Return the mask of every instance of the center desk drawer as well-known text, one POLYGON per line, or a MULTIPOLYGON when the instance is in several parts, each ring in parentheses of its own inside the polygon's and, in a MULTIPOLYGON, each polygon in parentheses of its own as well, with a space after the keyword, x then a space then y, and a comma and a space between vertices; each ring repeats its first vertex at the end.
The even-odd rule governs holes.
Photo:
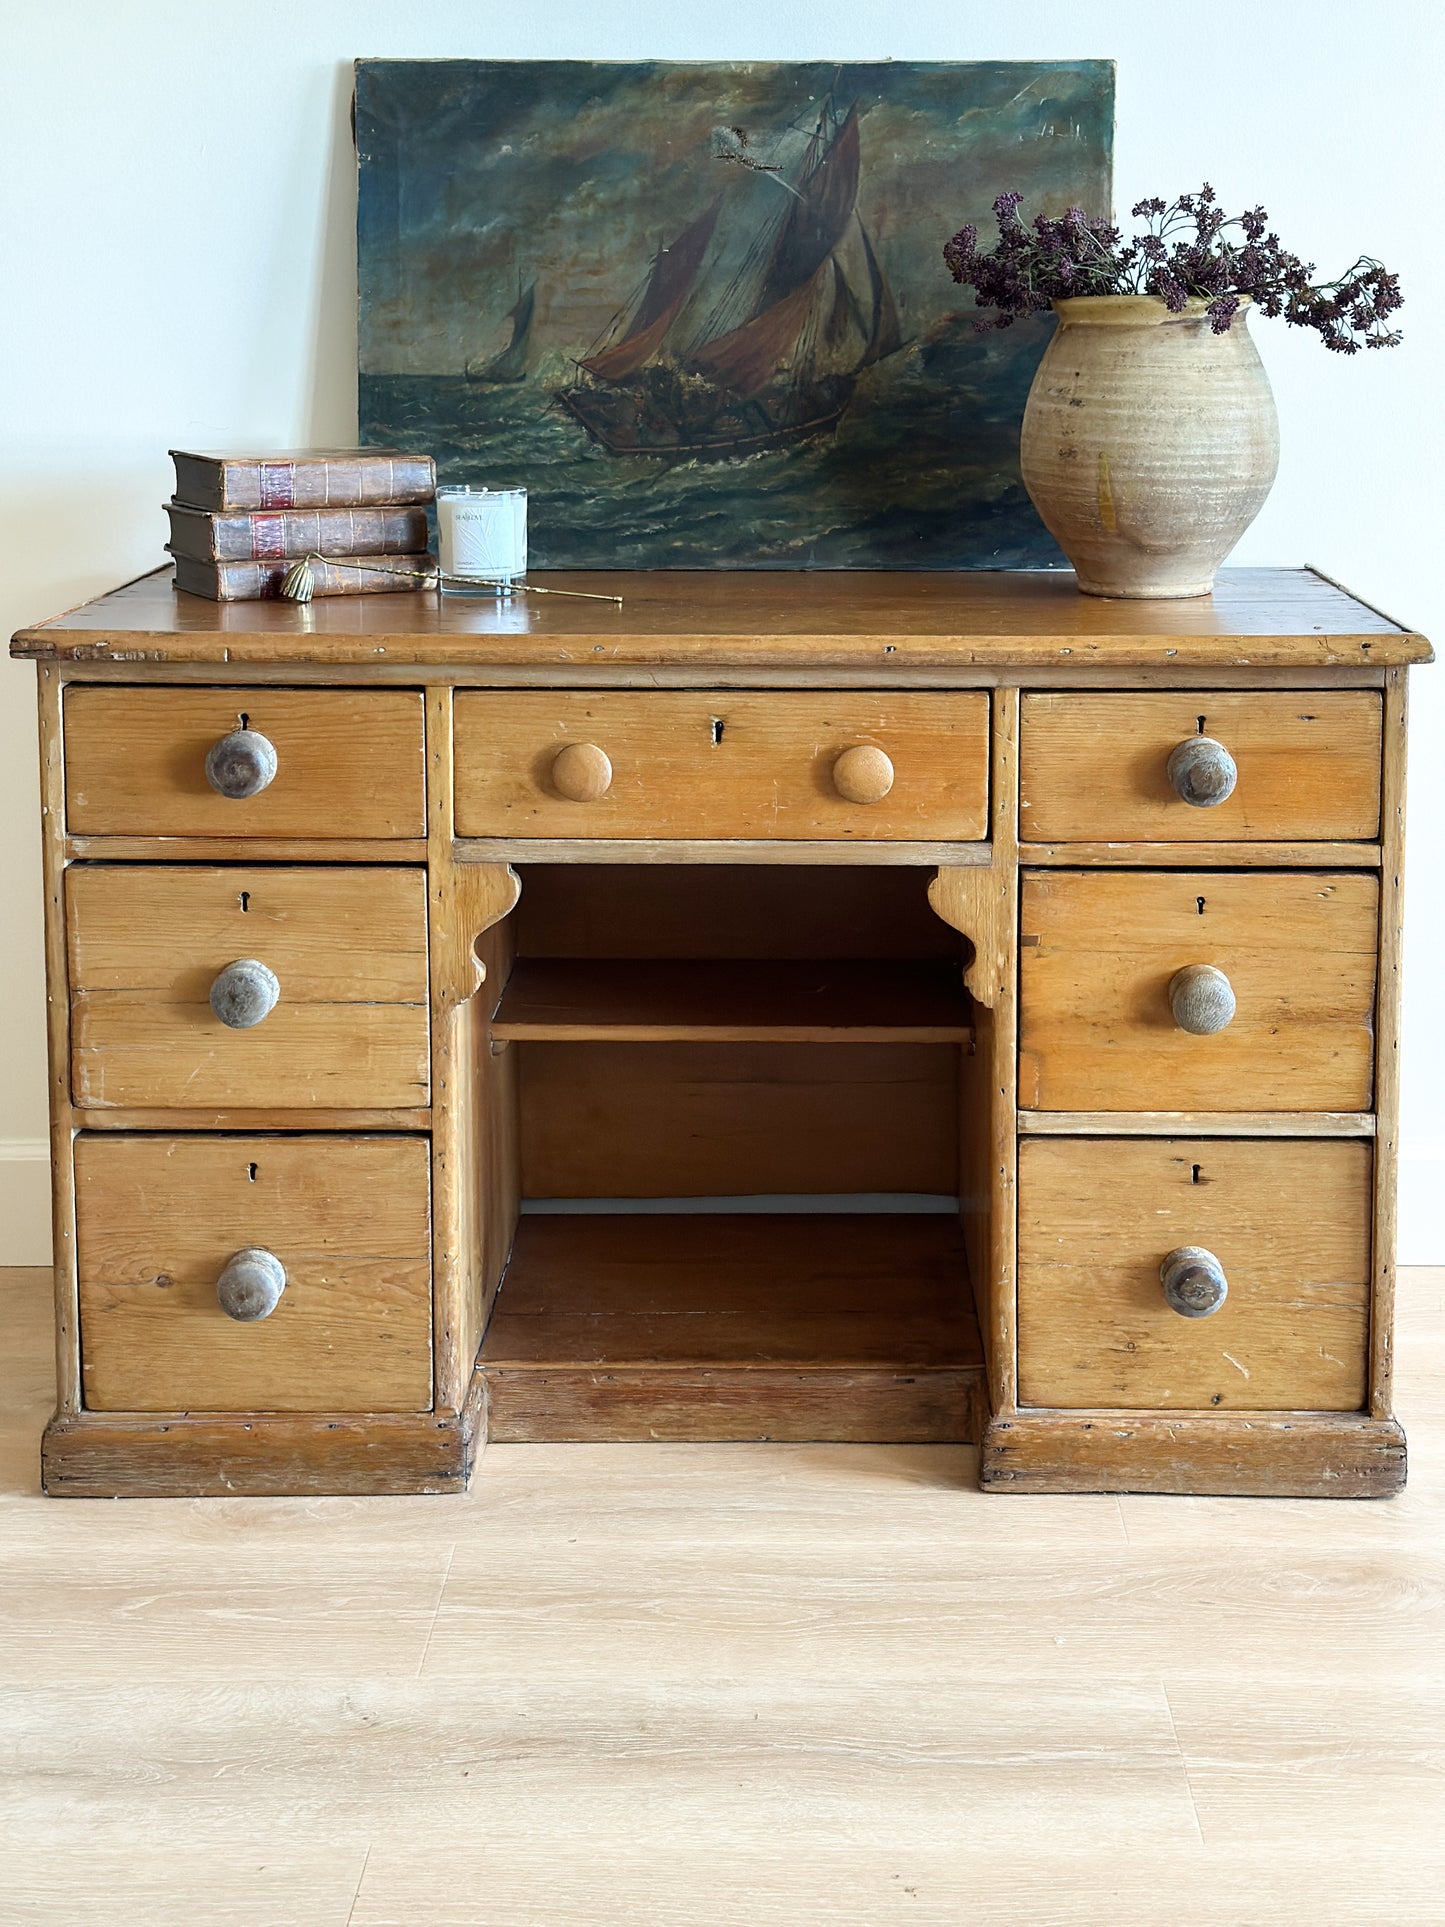
POLYGON ((1036 1138, 1022 1142, 1019 1157, 1019 1381, 1021 1402, 1035 1406, 1161 1410, 1359 1410, 1365 1397, 1373 1147, 1365 1140, 1078 1139, 1036 1138), (1164 1273, 1181 1253, 1203 1262, 1204 1288, 1185 1313, 1170 1304, 1164 1273))
POLYGON ((82 1379, 86 1407, 106 1411, 378 1411, 426 1409, 431 1404, 429 1147, 425 1137, 83 1135, 76 1140, 77 1228, 82 1379), (280 1289, 273 1308, 243 1323, 223 1309, 220 1279, 239 1254, 258 1251, 272 1260, 280 1289))
POLYGON ((1019 1105, 1024 1109, 1051 1111, 1364 1111, 1372 1106, 1378 903, 1378 879, 1362 873, 1059 871, 1027 873, 1021 892, 1019 1105))
POLYGON ((364 866, 212 867, 82 863, 66 872, 67 925, 72 1009, 72 1092, 78 1107, 415 1109, 429 1103, 426 883, 421 869, 364 866), (265 968, 240 973, 239 995, 225 997, 240 962, 265 968), (274 979, 275 1003, 263 1011, 270 994, 265 972, 274 979))
POLYGON ((426 835, 423 696, 417 691, 174 687, 130 688, 76 685, 65 696, 66 828, 76 835, 391 839, 426 835), (237 731, 246 735, 228 769, 208 757, 237 731))
POLYGON ((988 698, 982 693, 767 692, 461 692, 455 698, 456 830, 463 837, 506 837, 980 841, 988 835, 988 698))
POLYGON ((1021 838, 1027 842, 1162 842, 1371 840, 1380 827, 1382 704, 1375 690, 1024 694, 1021 715, 1021 838), (1205 779, 1171 764, 1171 755, 1203 737, 1219 746, 1205 779))

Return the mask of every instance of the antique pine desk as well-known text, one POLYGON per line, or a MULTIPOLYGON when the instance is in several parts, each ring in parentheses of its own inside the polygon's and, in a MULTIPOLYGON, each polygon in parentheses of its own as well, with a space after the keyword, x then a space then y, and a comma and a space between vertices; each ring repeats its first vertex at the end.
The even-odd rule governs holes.
POLYGON ((60 1401, 43 1443, 45 1489, 65 1495, 455 1491, 484 1439, 978 1440, 989 1489, 1378 1496, 1404 1481, 1405 1443, 1390 1407, 1406 670, 1429 646, 1312 571, 1235 571, 1210 599, 1142 604, 1082 598, 1064 574, 671 574, 552 578, 561 587, 620 591, 624 605, 540 595, 505 604, 429 594, 220 605, 176 594, 163 570, 14 639, 40 670, 60 1401))

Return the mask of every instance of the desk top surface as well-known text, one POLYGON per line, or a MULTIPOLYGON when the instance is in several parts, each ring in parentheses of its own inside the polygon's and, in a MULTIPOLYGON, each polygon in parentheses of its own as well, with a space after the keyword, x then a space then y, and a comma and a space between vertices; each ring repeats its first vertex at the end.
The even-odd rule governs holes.
POLYGON ((1081 595, 1070 572, 683 572, 547 574, 532 579, 543 594, 521 593, 510 601, 424 591, 320 599, 304 606, 277 600, 218 603, 175 591, 168 566, 15 636, 11 654, 40 661, 178 664, 410 664, 449 667, 574 665, 829 668, 1108 667, 1381 667, 1431 660, 1429 644, 1310 568, 1223 571, 1211 597, 1130 602, 1081 595))

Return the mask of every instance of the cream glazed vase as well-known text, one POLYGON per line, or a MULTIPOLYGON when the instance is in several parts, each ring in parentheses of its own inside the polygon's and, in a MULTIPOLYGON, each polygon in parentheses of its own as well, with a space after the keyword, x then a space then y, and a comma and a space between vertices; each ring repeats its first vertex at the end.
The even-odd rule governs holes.
POLYGON ((1279 426, 1269 380, 1248 329, 1246 301, 1226 333, 1214 334, 1201 299, 1176 315, 1156 296, 1093 296, 1057 300, 1058 326, 1035 376, 1025 409, 1021 446, 1022 478, 1036 509, 1076 571, 1078 587, 1088 594, 1127 598, 1177 598, 1209 594, 1215 572, 1257 515, 1276 476, 1279 426))

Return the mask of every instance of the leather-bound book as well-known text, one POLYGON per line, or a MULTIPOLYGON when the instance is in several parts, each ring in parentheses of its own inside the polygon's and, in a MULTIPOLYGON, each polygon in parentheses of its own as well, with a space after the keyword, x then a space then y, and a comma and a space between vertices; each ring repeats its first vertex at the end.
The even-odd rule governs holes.
POLYGON ((412 554, 425 550, 428 540, 426 508, 402 506, 212 512, 173 503, 165 505, 170 521, 170 553, 205 561, 270 560, 297 558, 314 553, 329 556, 412 554))
POLYGON ((170 450, 176 473, 175 499, 180 504, 209 511, 290 509, 426 503, 435 494, 435 466, 431 455, 385 449, 320 450, 249 454, 204 453, 170 450))
MULTIPOLYGON (((415 590, 427 586, 421 577, 437 568, 431 554, 423 553, 380 555, 344 559, 324 558, 310 562, 315 597, 415 590)), ((279 596, 283 578, 294 563, 288 559, 209 561, 175 554, 175 586, 179 590, 218 601, 261 599, 279 596)))

